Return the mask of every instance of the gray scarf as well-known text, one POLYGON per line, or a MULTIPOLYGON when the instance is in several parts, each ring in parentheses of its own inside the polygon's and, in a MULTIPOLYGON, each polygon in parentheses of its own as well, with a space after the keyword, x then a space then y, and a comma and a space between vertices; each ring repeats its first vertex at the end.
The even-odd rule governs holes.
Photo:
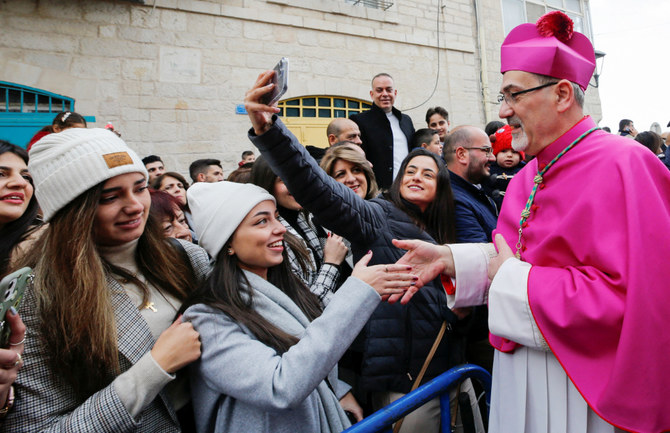
MULTIPOLYGON (((306 327, 311 323, 300 309, 284 292, 254 273, 244 270, 244 274, 253 288, 253 307, 255 311, 275 326, 287 333, 300 338, 304 334, 306 327)), ((324 379, 319 384, 316 389, 319 399, 319 417, 322 433, 338 433, 349 427, 350 423, 337 398, 324 379)), ((332 384, 337 383, 337 365, 328 375, 327 379, 332 384)))

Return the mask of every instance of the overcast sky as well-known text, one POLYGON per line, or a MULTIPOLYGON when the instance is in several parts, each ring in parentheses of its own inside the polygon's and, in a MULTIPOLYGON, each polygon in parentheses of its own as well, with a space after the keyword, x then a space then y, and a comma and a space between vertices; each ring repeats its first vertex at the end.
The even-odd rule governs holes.
POLYGON ((670 0, 590 0, 595 49, 606 53, 599 87, 603 116, 600 126, 608 126, 616 133, 619 120, 625 118, 632 119, 638 132, 648 130, 653 122, 659 122, 663 131, 670 130, 666 125, 670 120, 670 0))

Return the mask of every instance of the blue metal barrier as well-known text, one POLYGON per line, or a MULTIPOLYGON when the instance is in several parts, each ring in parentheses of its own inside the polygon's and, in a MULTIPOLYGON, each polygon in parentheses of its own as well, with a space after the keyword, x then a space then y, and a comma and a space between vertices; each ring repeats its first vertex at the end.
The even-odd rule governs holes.
POLYGON ((491 375, 481 367, 470 364, 465 364, 451 369, 383 408, 344 431, 343 433, 366 433, 391 432, 393 423, 422 405, 438 396, 440 397, 441 413, 441 433, 450 433, 451 419, 449 400, 449 390, 465 378, 473 378, 478 380, 485 388, 487 409, 490 405, 491 375))

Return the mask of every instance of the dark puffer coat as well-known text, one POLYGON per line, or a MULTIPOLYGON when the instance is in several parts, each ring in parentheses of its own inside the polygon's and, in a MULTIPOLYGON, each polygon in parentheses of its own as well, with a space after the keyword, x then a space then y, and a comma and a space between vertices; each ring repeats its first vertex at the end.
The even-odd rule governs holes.
MULTIPOLYGON (((275 124, 264 134, 256 136, 251 129, 249 137, 267 160, 276 174, 283 180, 297 201, 314 215, 322 225, 350 241, 355 260, 359 259, 369 250, 373 250, 372 264, 393 264, 405 253, 391 244, 392 239, 420 239, 435 243, 432 238, 391 202, 381 197, 366 201, 357 196, 351 189, 333 179, 324 172, 279 119, 275 117, 275 124)), ((361 385, 366 391, 391 391, 407 393, 418 374, 444 320, 451 323, 424 377, 424 383, 457 364, 463 361, 463 339, 450 330, 457 317, 447 308, 445 293, 438 278, 421 289, 407 305, 382 303, 375 311, 361 335, 362 348, 361 385)))

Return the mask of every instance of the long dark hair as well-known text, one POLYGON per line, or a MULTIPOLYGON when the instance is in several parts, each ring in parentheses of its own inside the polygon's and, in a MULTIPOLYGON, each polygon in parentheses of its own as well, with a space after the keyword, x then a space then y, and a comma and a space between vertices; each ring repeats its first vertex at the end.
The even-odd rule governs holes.
MULTIPOLYGON (((273 171, 266 159, 261 155, 255 161, 252 167, 249 183, 256 185, 266 190, 276 199, 274 191, 275 182, 279 178, 273 171)), ((310 257, 310 253, 305 244, 300 238, 287 231, 284 235, 284 240, 290 249, 295 253, 298 263, 304 274, 308 274, 312 269, 310 257)), ((285 210, 277 203, 278 212, 281 216, 285 210)))
MULTIPOLYGON (((36 197, 33 190, 33 194, 24 213, 17 219, 5 224, 0 229, 0 278, 8 272, 8 268, 11 258, 11 254, 15 246, 27 238, 41 222, 37 218, 39 208, 36 197)), ((28 154, 24 149, 19 147, 4 140, 0 140, 0 154, 9 153, 15 154, 19 157, 27 164, 29 159, 28 154)), ((34 188, 32 177, 28 180, 34 188)))
POLYGON ((455 241, 455 223, 453 195, 450 184, 450 179, 448 171, 439 157, 423 148, 411 151, 402 162, 400 169, 386 196, 395 206, 410 216, 418 226, 430 234, 437 243, 443 244, 455 241), (409 206, 407 201, 402 198, 400 190, 404 174, 410 161, 417 156, 427 156, 434 160, 438 168, 436 179, 436 194, 434 199, 422 213, 417 206, 409 206))
MULTIPOLYGON (((239 266, 237 256, 227 254, 227 250, 224 246, 218 254, 214 267, 208 278, 186 301, 180 311, 185 311, 189 306, 200 303, 219 309, 240 324, 249 329, 258 340, 282 354, 300 340, 294 336, 289 334, 275 326, 268 320, 253 309, 252 302, 254 290, 239 266)), ((292 271, 284 249, 282 263, 268 269, 267 280, 287 295, 300 309, 311 322, 322 313, 318 297, 312 293, 292 271)))
MULTIPOLYGON (((108 280, 115 275, 131 281, 142 289, 145 303, 148 295, 148 287, 133 274, 104 260, 99 253, 94 236, 94 222, 104 182, 82 193, 54 215, 44 233, 34 244, 25 258, 25 264, 34 268, 36 277, 34 283, 41 342, 49 356, 46 363, 54 374, 72 387, 78 398, 84 399, 109 384, 120 371, 120 364, 114 313, 108 280)), ((144 232, 139 238, 135 257, 139 273, 152 285, 161 291, 183 301, 196 287, 195 276, 191 267, 163 236, 160 224, 150 213, 144 232)))

